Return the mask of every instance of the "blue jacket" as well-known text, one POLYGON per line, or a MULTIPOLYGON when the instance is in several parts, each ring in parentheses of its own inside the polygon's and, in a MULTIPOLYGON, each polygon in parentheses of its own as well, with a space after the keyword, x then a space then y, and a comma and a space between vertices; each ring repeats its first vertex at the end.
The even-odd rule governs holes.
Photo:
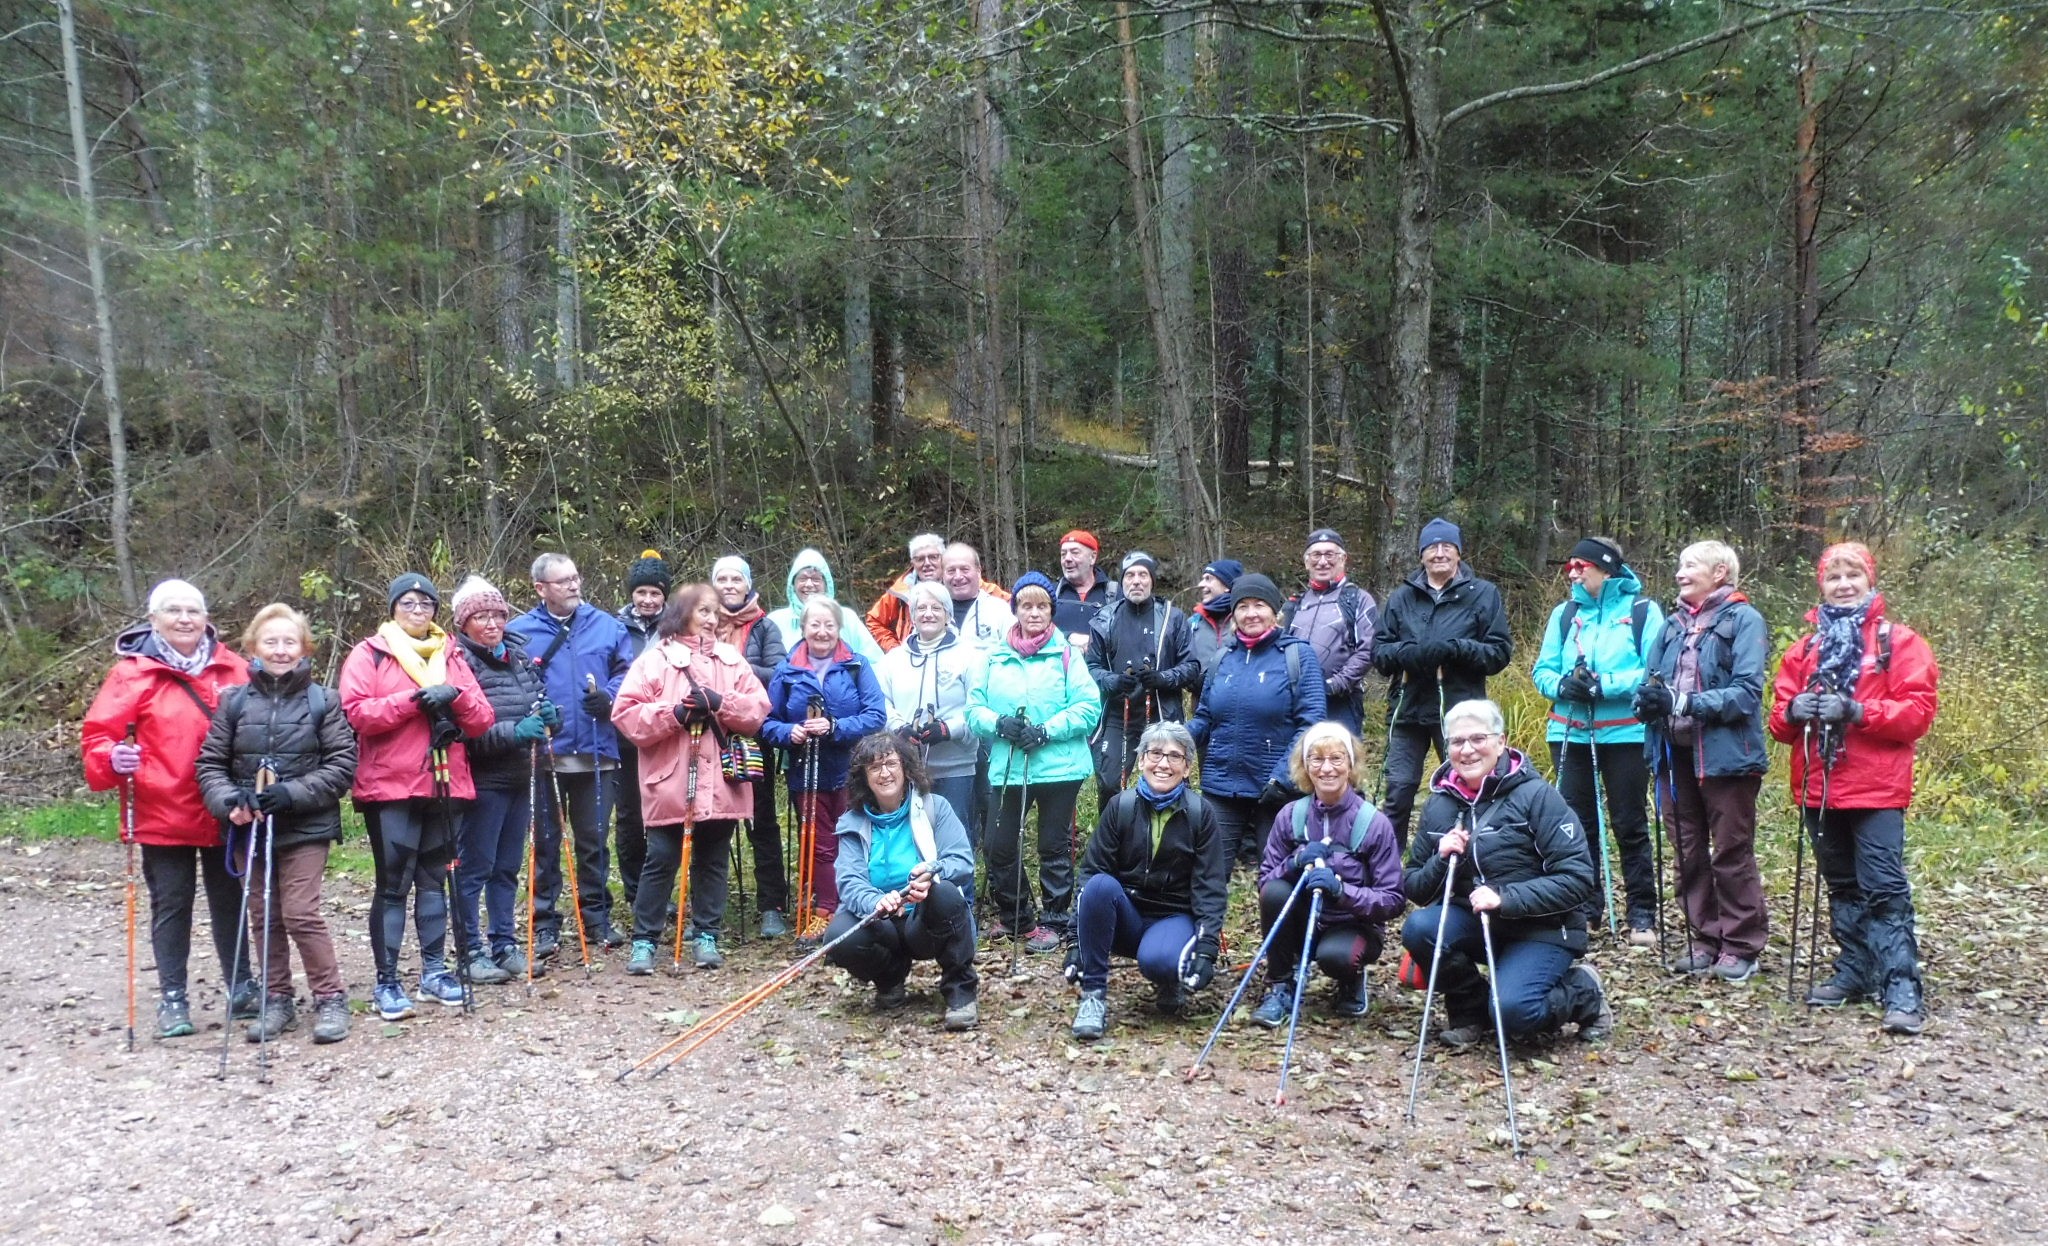
POLYGON ((1187 726, 1201 749, 1203 792, 1242 799, 1260 796, 1268 780, 1277 779, 1291 788, 1287 759, 1299 734, 1326 717, 1327 708, 1323 672, 1310 642, 1276 629, 1249 649, 1234 632, 1204 690, 1196 714, 1187 726), (1290 681, 1288 650, 1299 650, 1299 682, 1290 681))
POLYGON ((822 683, 812 666, 808 648, 802 644, 779 666, 767 688, 771 708, 760 733, 763 741, 793 753, 787 767, 789 791, 836 791, 846 787, 851 747, 863 736, 886 727, 886 698, 869 662, 842 643, 822 683), (814 786, 806 770, 805 751, 814 745, 792 746, 791 728, 806 719, 811 699, 822 698, 826 716, 834 721, 831 735, 815 745, 819 753, 814 786))
MULTIPOLYGON (((1768 763, 1764 738, 1762 695, 1770 644, 1767 624, 1759 612, 1738 591, 1713 613, 1698 641, 1700 688, 1689 692, 1687 715, 1693 722, 1693 774, 1698 779, 1764 774, 1768 763)), ((1676 690, 1676 674, 1688 626, 1699 621, 1681 604, 1648 644, 1647 666, 1676 690)), ((1646 734, 1645 753, 1654 774, 1659 773, 1667 724, 1646 734)))
POLYGON ((1641 743, 1645 732, 1631 709, 1632 696, 1641 685, 1647 670, 1643 655, 1655 641, 1662 627, 1663 613, 1655 602, 1642 597, 1639 578, 1625 565, 1604 583, 1597 599, 1581 585, 1572 586, 1571 601, 1578 604, 1568 630, 1560 624, 1568 605, 1562 603, 1551 612, 1532 676, 1537 691, 1553 702, 1546 734, 1548 742, 1584 742, 1588 739, 1589 707, 1585 702, 1557 702, 1558 684, 1582 659, 1599 680, 1600 696, 1590 708, 1591 735, 1595 743, 1641 743), (1633 619, 1637 601, 1643 602, 1644 614, 1639 646, 1633 619))
MULTIPOLYGON (((908 794, 912 802, 910 829, 923 859, 937 862, 939 879, 955 884, 972 900, 975 888, 975 856, 960 818, 943 797, 914 791, 908 794)), ((852 915, 864 917, 875 909, 884 892, 872 882, 868 865, 873 823, 865 809, 850 809, 840 817, 836 829, 838 848, 835 869, 840 904, 852 915)))
MULTIPOLYGON (((569 619, 569 636, 540 669, 548 697, 561 710, 563 722, 553 735, 552 751, 557 755, 594 754, 616 760, 619 756, 616 732, 608 718, 594 718, 582 708, 588 678, 594 678, 598 687, 615 698, 636 653, 626 627, 616 618, 584 602, 569 619)), ((542 604, 509 622, 507 630, 524 638, 527 655, 538 664, 554 643, 562 628, 542 604)))
POLYGON ((983 678, 969 691, 967 723, 976 736, 992 741, 988 780, 993 787, 1021 786, 1027 778, 1034 784, 1076 781, 1094 776, 1094 764, 1088 740, 1102 717, 1101 695, 1086 663, 1083 647, 1057 632, 1033 656, 1024 657, 1007 641, 997 642, 989 652, 983 678), (1024 755, 996 735, 999 718, 1021 711, 1030 722, 1046 729, 1048 743, 1024 755))

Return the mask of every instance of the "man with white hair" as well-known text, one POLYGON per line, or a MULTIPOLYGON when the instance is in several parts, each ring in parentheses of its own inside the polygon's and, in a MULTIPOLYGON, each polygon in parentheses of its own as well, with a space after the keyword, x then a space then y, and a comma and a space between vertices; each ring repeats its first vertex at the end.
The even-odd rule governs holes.
POLYGON ((910 566, 878 599, 864 617, 866 628, 884 653, 900 645, 914 630, 908 603, 908 591, 913 584, 921 581, 936 582, 940 580, 945 540, 939 534, 927 532, 912 538, 908 546, 910 566))

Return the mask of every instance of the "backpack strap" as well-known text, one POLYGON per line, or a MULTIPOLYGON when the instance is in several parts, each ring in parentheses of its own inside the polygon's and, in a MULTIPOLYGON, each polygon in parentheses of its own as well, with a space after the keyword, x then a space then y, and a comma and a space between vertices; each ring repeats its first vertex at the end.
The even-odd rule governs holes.
MULTIPOLYGON (((1373 817, 1378 813, 1377 807, 1368 799, 1363 799, 1352 821, 1346 850, 1354 856, 1360 855, 1368 835, 1373 817)), ((1307 813, 1309 798, 1305 797, 1292 802, 1292 830, 1293 842, 1297 844, 1307 844, 1307 813)))
POLYGON ((1292 834, 1294 843, 1302 844, 1307 842, 1307 803, 1305 799, 1298 799, 1292 802, 1292 834))
POLYGON ((1290 699, 1300 683, 1302 663, 1300 652, 1301 645, 1290 645, 1285 647, 1285 654, 1290 684, 1290 699))
POLYGON ((575 615, 572 615, 569 621, 561 625, 556 636, 534 664, 538 668, 543 670, 568 639, 575 615))
MULTIPOLYGON (((1643 638, 1648 619, 1649 600, 1639 595, 1631 607, 1631 624, 1633 641, 1638 655, 1642 652, 1643 638)), ((1567 601, 1559 617, 1559 631, 1560 649, 1569 638, 1570 631, 1579 611, 1579 603, 1574 599, 1567 601)))
POLYGON ((1888 672, 1892 657, 1892 623, 1887 619, 1881 619, 1877 630, 1878 652, 1876 670, 1880 672, 1888 672))
MULTIPOLYGON (((185 679, 173 676, 172 681, 200 710, 207 720, 211 721, 215 716, 216 708, 208 705, 197 692, 193 684, 185 679)), ((247 685, 235 685, 236 689, 247 685)), ((223 693, 223 702, 227 693, 223 693)))

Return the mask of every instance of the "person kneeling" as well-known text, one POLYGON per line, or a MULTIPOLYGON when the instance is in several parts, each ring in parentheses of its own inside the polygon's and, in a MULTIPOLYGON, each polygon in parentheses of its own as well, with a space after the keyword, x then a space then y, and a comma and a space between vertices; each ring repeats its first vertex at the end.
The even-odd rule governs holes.
POLYGON ((1359 741, 1343 724, 1328 720, 1306 730, 1288 762, 1293 785, 1312 794, 1285 804, 1274 819, 1266 839, 1259 879, 1262 929, 1271 937, 1267 963, 1269 990, 1251 1020, 1266 1029, 1278 1028, 1293 1013, 1296 971, 1307 944, 1311 893, 1324 896, 1313 941, 1313 960, 1334 983, 1334 1010, 1338 1016, 1363 1017, 1369 1007, 1365 968, 1379 958, 1384 946, 1383 922, 1398 915, 1406 905, 1393 823, 1360 795, 1366 777, 1358 761, 1359 741))
POLYGON ((1488 1027, 1489 984, 1478 972, 1476 961, 1491 961, 1491 998, 1506 1037, 1525 1038, 1574 1023, 1581 1041, 1600 1041, 1612 1030, 1613 1016, 1595 969, 1575 962, 1587 948, 1586 904, 1597 886, 1585 835, 1568 803, 1505 740, 1504 720, 1496 703, 1474 699, 1455 705, 1444 720, 1450 760, 1436 773, 1403 879, 1408 897, 1423 906, 1410 914, 1402 931, 1403 944, 1417 965, 1433 965, 1429 988, 1444 991, 1449 1024, 1438 1036, 1449 1047, 1463 1047, 1482 1040, 1488 1027), (1443 955, 1432 961, 1440 936, 1443 955))
POLYGON ((943 797, 933 794, 922 763, 893 732, 876 732, 860 739, 850 757, 847 811, 838 820, 835 870, 840 904, 823 937, 831 944, 872 914, 882 915, 832 949, 827 960, 874 986, 876 1007, 889 1010, 909 1002, 905 981, 916 959, 938 961, 946 1030, 966 1031, 978 1026, 978 976, 973 967, 976 947, 970 898, 976 872, 965 829, 956 811, 943 797))
POLYGON ((1178 722, 1162 721, 1148 727, 1138 740, 1138 782, 1106 803, 1083 859, 1075 925, 1077 940, 1066 962, 1066 974, 1082 991, 1071 1033, 1080 1040, 1098 1040, 1106 1030, 1109 958, 1113 954, 1135 957, 1141 975, 1153 983, 1157 1010, 1177 1017, 1184 1009, 1187 992, 1204 988, 1213 978, 1226 906, 1230 860, 1211 805, 1186 785, 1194 748, 1192 735, 1178 722))

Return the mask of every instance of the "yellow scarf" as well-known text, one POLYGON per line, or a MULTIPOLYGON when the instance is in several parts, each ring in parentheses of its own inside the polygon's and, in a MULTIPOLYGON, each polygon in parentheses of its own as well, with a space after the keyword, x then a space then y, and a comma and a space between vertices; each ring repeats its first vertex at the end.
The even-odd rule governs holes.
POLYGON ((425 638, 415 639, 394 620, 388 620, 378 627, 377 635, 385 640, 387 648, 408 676, 422 687, 447 683, 447 633, 436 625, 431 625, 429 634, 425 638))

